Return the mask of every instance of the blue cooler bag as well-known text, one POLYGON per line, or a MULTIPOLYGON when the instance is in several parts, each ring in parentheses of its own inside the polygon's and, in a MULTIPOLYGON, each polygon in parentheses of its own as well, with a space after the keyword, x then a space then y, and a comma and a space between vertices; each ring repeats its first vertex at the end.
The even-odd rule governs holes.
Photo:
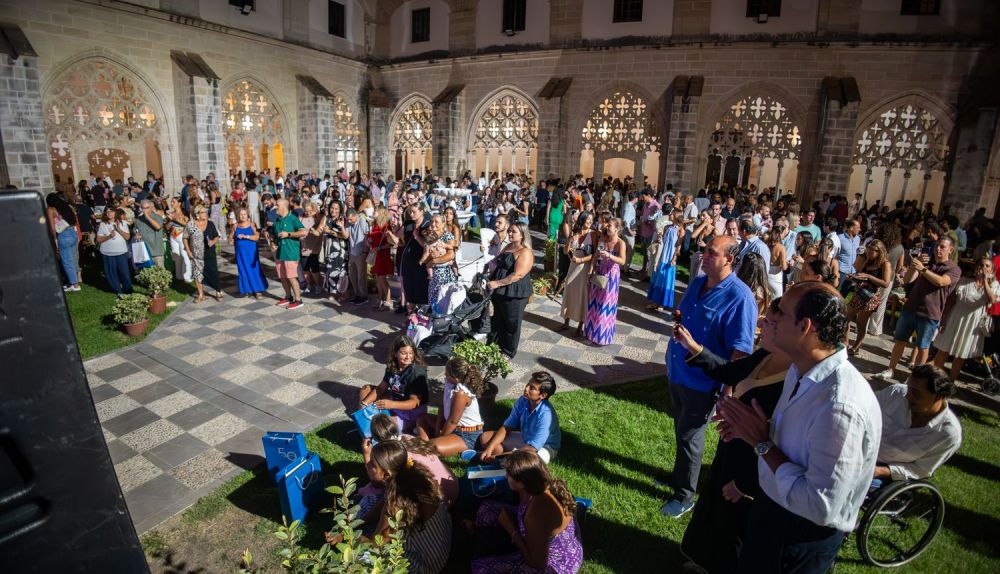
POLYGON ((380 410, 372 403, 365 407, 354 412, 349 415, 356 425, 359 431, 364 438, 371 438, 371 420, 378 414, 383 414, 390 415, 389 411, 384 409, 380 410))
POLYGON ((503 499, 509 497, 511 493, 510 487, 506 477, 504 468, 498 464, 483 464, 485 465, 468 466, 466 477, 474 496, 480 498, 503 499))
POLYGON ((312 453, 286 466, 276 475, 276 479, 282 515, 287 518, 288 522, 301 521, 305 519, 309 511, 317 511, 321 509, 324 490, 324 484, 321 473, 321 463, 318 454, 312 453))
POLYGON ((308 455, 303 433, 283 432, 267 432, 262 439, 264 453, 269 476, 276 477, 277 473, 293 462, 308 455))

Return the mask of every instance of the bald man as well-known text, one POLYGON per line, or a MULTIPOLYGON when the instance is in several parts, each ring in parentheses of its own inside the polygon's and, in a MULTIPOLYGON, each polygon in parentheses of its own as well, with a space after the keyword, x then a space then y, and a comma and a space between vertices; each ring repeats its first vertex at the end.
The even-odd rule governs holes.
MULTIPOLYGON (((699 343, 721 357, 738 358, 752 353, 758 313, 757 305, 751 291, 733 272, 734 261, 739 252, 738 239, 728 236, 716 236, 709 241, 703 252, 701 265, 705 275, 693 278, 678 307, 682 323, 699 343)), ((662 514, 676 518, 690 511, 693 506, 704 447, 705 433, 713 407, 721 389, 721 385, 709 377, 700 368, 687 364, 688 352, 673 339, 667 347, 666 359, 677 447, 671 481, 675 496, 660 509, 662 514)))
POLYGON ((298 278, 298 267, 301 254, 300 239, 304 237, 308 232, 295 214, 290 212, 288 200, 283 198, 276 201, 277 218, 274 223, 273 232, 277 242, 272 245, 272 250, 275 254, 275 262, 280 280, 286 295, 275 304, 278 306, 284 306, 291 310, 297 309, 303 306, 298 278))

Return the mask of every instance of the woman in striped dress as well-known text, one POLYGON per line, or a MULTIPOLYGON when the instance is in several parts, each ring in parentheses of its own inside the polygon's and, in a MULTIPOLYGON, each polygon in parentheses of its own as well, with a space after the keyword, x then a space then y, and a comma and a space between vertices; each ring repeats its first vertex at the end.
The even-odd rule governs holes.
POLYGON ((614 338, 619 292, 620 266, 625 264, 626 244, 619 236, 622 224, 619 218, 609 219, 604 222, 598 245, 589 287, 589 294, 584 334, 588 340, 597 345, 609 345, 614 338))

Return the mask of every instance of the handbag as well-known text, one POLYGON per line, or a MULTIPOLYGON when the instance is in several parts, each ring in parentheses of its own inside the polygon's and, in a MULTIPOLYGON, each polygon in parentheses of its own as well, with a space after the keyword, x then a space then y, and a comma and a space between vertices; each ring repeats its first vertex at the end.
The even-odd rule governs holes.
POLYGON ((276 481, 282 515, 290 522, 304 520, 308 515, 310 511, 318 511, 322 508, 325 490, 321 472, 321 462, 317 453, 307 453, 302 457, 286 466, 274 477, 276 481))
POLYGON ((377 250, 370 250, 367 255, 366 260, 366 264, 370 266, 374 265, 376 260, 376 256, 377 250))
POLYGON ((130 246, 133 263, 137 266, 150 261, 150 258, 147 246, 143 240, 137 240, 132 242, 130 246))
POLYGON ((389 410, 379 409, 372 403, 354 412, 349 415, 356 425, 359 431, 364 438, 371 438, 371 421, 377 414, 390 414, 389 410))
POLYGON ((268 432, 261 438, 268 472, 273 478, 277 479, 278 473, 290 463, 309 455, 305 442, 303 433, 294 432, 268 432))
POLYGON ((466 477, 473 495, 478 498, 506 498, 511 492, 503 467, 498 464, 485 464, 468 467, 466 477))
POLYGON ((595 273, 590 276, 589 282, 600 289, 605 290, 608 288, 609 282, 609 277, 595 273))
POLYGON ((337 292, 341 294, 346 293, 349 287, 350 280, 349 279, 349 275, 345 272, 339 279, 337 283, 337 292))

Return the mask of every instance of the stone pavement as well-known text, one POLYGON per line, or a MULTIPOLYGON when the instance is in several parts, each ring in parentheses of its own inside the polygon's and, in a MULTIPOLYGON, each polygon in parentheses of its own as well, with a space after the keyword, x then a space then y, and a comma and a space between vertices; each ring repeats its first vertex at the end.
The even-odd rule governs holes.
MULTIPOLYGON (((293 312, 273 305, 281 291, 277 280, 270 280, 271 296, 260 301, 228 295, 223 302, 184 303, 141 344, 87 361, 85 367, 109 449, 136 528, 142 534, 187 507, 237 473, 262 461, 261 435, 267 431, 305 431, 332 420, 345 419, 345 408, 355 404, 358 386, 381 381, 389 343, 402 329, 403 315, 373 310, 371 306, 346 306, 307 297, 305 306, 293 312)), ((561 325, 558 302, 535 296, 527 309, 513 374, 499 383, 501 396, 517 396, 529 372, 545 369, 556 373, 560 391, 647 378, 662 373, 668 330, 667 315, 645 312, 644 284, 623 281, 617 334, 612 344, 601 348, 553 329, 561 325)), ((231 256, 219 258, 226 293, 236 293, 231 256)), ((430 368, 431 376, 442 377, 442 366, 430 368)))

